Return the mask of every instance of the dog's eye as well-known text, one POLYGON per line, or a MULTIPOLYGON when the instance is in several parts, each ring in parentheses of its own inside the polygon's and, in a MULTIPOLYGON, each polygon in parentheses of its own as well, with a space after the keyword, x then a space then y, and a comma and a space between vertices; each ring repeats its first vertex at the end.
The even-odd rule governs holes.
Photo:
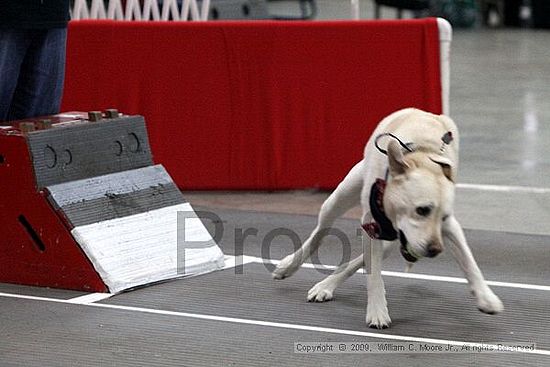
POLYGON ((425 217, 429 216, 432 210, 433 209, 429 206, 421 206, 416 208, 416 213, 420 216, 425 217))

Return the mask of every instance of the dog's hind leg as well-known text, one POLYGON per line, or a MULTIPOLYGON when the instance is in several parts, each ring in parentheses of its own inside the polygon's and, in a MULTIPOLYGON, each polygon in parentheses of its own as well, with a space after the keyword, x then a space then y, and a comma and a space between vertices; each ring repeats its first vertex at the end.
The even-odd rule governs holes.
POLYGON ((333 293, 336 288, 363 266, 364 262, 363 254, 348 263, 343 264, 330 275, 320 282, 314 285, 308 292, 307 300, 310 302, 321 302, 328 301, 333 299, 333 293))
POLYGON ((335 220, 347 211, 360 203, 361 189, 362 189, 364 168, 364 160, 355 165, 344 179, 322 205, 318 218, 318 222, 316 227, 304 243, 301 248, 294 253, 285 257, 278 265, 272 273, 274 279, 283 279, 292 275, 310 256, 319 246, 323 237, 327 235, 327 231, 332 225, 335 220))
POLYGON ((462 269, 468 281, 471 290, 477 301, 478 309, 484 313, 495 314, 503 311, 504 307, 501 301, 488 286, 479 268, 467 243, 461 226, 454 216, 450 216, 443 224, 443 237, 445 241, 451 245, 451 250, 459 265, 462 269))

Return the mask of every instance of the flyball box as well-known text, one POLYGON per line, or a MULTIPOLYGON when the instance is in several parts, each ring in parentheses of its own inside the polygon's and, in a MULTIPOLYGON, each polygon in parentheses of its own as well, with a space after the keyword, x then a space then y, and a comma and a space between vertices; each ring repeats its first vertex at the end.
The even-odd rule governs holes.
POLYGON ((162 165, 154 165, 143 116, 124 115, 113 109, 102 112, 74 112, 13 122, 8 126, 0 126, 0 282, 12 283, 99 292, 117 292, 160 281, 215 270, 223 267, 223 254, 162 165), (201 246, 187 246, 196 242, 201 246))

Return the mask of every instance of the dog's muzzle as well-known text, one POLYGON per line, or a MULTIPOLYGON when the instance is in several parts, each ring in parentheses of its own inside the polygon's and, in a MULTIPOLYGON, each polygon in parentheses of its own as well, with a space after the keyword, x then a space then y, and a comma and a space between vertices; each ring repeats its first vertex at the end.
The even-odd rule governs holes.
POLYGON ((419 258, 414 255, 413 255, 409 249, 408 242, 406 237, 402 231, 400 229, 399 234, 399 239, 401 244, 400 249, 401 254, 404 258, 407 261, 413 263, 417 261, 418 259, 419 258))

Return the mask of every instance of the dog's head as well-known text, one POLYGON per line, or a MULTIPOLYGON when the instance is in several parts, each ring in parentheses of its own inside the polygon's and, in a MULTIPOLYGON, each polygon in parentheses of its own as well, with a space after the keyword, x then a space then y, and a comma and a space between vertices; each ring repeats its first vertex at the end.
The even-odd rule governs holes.
POLYGON ((384 197, 384 210, 398 232, 401 243, 401 251, 406 260, 413 261, 422 257, 434 257, 443 250, 443 244, 441 230, 443 221, 452 213, 454 198, 454 171, 453 162, 440 155, 427 153, 419 151, 404 155, 398 143, 392 140, 388 147, 389 168, 391 177, 387 185, 384 197))

